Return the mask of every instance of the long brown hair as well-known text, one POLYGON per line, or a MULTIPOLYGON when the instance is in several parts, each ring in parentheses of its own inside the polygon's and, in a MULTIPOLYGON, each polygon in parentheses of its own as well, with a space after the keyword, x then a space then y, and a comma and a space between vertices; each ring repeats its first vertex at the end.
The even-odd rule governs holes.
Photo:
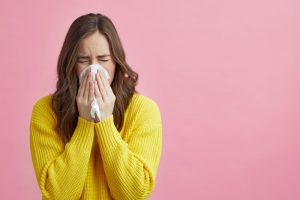
POLYGON ((124 51, 119 37, 115 27, 111 20, 107 17, 101 14, 90 13, 79 17, 72 23, 68 31, 58 58, 57 69, 58 80, 56 84, 56 90, 53 95, 52 102, 52 106, 57 118, 57 130, 64 143, 68 142, 72 136, 77 124, 78 118, 78 110, 76 101, 76 97, 79 86, 79 81, 76 72, 75 65, 77 60, 78 48, 80 43, 83 39, 97 31, 98 31, 105 36, 108 42, 112 58, 116 64, 114 78, 111 84, 112 89, 116 97, 116 99, 113 111, 114 123, 119 131, 122 129, 125 112, 133 95, 136 91, 135 87, 138 81, 138 74, 127 64, 124 51))

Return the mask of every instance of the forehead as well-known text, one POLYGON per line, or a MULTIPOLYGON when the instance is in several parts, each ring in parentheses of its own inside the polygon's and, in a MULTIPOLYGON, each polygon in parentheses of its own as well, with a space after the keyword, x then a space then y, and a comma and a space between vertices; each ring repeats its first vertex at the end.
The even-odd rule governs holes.
POLYGON ((93 33, 82 40, 79 45, 79 54, 95 54, 93 53, 100 54, 108 54, 110 53, 109 44, 105 36, 102 34, 98 32, 94 32, 96 33, 93 33))

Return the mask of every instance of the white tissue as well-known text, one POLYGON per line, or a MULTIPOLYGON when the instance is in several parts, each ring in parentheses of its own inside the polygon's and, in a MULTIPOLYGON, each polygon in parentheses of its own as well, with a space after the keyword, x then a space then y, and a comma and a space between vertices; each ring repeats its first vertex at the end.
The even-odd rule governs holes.
MULTIPOLYGON (((110 78, 109 74, 106 69, 99 64, 92 64, 87 67, 80 73, 79 77, 79 81, 81 84, 81 80, 85 75, 85 74, 89 72, 90 68, 91 69, 92 75, 92 79, 93 81, 97 78, 96 77, 97 70, 101 71, 100 70, 104 72, 105 77, 108 79, 110 78)), ((98 119, 102 119, 100 117, 101 115, 99 107, 97 103, 97 101, 95 97, 94 98, 91 104, 91 109, 90 113, 92 118, 95 119, 95 118, 97 114, 98 119)))

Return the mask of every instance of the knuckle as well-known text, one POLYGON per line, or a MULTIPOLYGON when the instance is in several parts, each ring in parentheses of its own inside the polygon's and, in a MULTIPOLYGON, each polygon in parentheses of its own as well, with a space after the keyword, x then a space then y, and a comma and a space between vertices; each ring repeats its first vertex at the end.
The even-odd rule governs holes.
POLYGON ((78 96, 76 98, 77 103, 81 103, 82 99, 78 96))

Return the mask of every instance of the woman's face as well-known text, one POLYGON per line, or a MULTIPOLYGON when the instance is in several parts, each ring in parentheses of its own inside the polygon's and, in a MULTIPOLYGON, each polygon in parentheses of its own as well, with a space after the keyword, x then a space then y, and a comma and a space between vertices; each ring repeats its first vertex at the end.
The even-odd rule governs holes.
POLYGON ((97 63, 104 67, 108 72, 110 76, 109 83, 111 84, 114 76, 115 70, 115 62, 110 55, 109 43, 104 35, 97 31, 91 35, 83 39, 79 45, 78 55, 77 56, 76 69, 76 73, 79 78, 80 73, 88 66, 92 64, 96 64, 97 63))

